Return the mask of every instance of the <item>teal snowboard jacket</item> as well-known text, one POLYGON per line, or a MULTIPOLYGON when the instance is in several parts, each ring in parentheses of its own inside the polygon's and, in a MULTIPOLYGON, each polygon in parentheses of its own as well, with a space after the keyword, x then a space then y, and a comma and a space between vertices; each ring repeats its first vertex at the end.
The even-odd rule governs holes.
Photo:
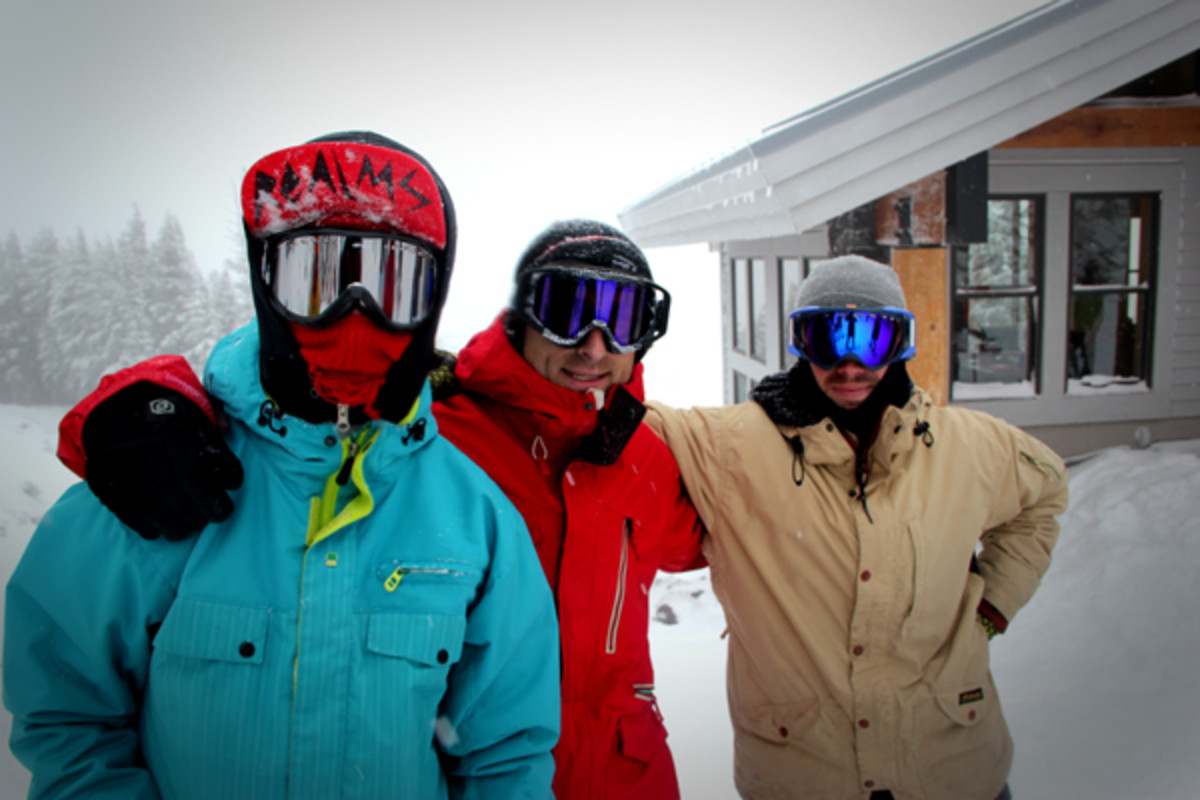
POLYGON ((263 415, 256 327, 252 324, 219 342, 206 368, 206 388, 233 422, 226 439, 246 471, 231 518, 186 541, 143 540, 107 511, 84 484, 73 486, 44 516, 7 588, 3 666, 5 703, 14 715, 11 749, 32 772, 31 797, 250 799, 319 798, 549 798, 559 720, 557 627, 552 599, 522 518, 490 479, 437 432, 426 385, 414 415, 398 424, 376 422, 340 441, 333 425, 263 415))

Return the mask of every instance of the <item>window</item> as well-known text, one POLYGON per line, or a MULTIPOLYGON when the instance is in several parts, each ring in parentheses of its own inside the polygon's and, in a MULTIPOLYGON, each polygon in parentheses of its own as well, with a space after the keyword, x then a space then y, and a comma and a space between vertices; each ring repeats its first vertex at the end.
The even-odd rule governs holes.
POLYGON ((988 200, 988 241, 953 250, 953 316, 952 397, 959 400, 982 396, 1032 396, 1038 392, 1038 346, 1042 243, 1042 204, 1040 197, 993 197, 988 200))
POLYGON ((1067 392, 1074 393, 1115 384, 1149 384, 1150 324, 1158 231, 1158 197, 1147 194, 1072 195, 1071 201, 1070 294, 1068 320, 1067 392))
POLYGON ((767 329, 768 325, 767 312, 768 301, 766 279, 766 260, 761 258, 750 259, 750 281, 751 331, 750 354, 754 359, 765 363, 767 356, 767 329))
POLYGON ((733 371, 734 387, 734 394, 733 403, 739 403, 748 400, 750 391, 754 387, 754 382, 749 380, 747 376, 735 370, 733 371))
POLYGON ((784 369, 788 368, 798 360, 788 350, 790 335, 788 322, 790 313, 797 309, 798 295, 801 282, 806 275, 803 262, 797 258, 781 258, 779 264, 780 276, 779 280, 780 292, 780 314, 782 334, 781 349, 784 369))
POLYGON ((733 349, 738 353, 748 354, 750 347, 750 277, 747 259, 738 258, 732 260, 732 275, 733 349))

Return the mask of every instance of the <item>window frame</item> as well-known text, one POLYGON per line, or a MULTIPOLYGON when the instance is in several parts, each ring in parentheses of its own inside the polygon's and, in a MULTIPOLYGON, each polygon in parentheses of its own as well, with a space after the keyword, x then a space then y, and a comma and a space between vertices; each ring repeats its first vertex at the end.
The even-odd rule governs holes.
POLYGON ((1200 172, 1200 158, 1180 148, 1088 148, 1053 150, 1001 148, 989 152, 989 188, 991 194, 1041 194, 1046 197, 1044 247, 1041 359, 1042 363, 1041 393, 1035 397, 955 400, 955 404, 988 412, 1020 426, 1072 425, 1095 423, 1124 423, 1131 419, 1157 419, 1173 417, 1172 406, 1186 407, 1189 400, 1172 385, 1175 357, 1172 342, 1180 310, 1173 301, 1182 257, 1180 226, 1184 211, 1182 191, 1190 169, 1200 172), (1151 381, 1148 387, 1068 395, 1066 391, 1066 363, 1069 298, 1070 194, 1113 193, 1117 194, 1156 193, 1159 197, 1157 288, 1153 301, 1151 381))

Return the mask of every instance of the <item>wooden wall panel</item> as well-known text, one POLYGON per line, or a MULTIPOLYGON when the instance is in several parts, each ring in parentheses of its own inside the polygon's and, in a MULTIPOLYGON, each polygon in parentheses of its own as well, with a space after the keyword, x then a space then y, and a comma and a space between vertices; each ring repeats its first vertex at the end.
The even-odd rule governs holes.
POLYGON ((996 146, 1002 148, 1150 147, 1200 146, 1200 106, 1161 108, 1140 107, 1132 108, 1081 107, 1069 111, 996 146))
POLYGON ((945 170, 939 170, 933 174, 879 198, 876 202, 876 242, 887 246, 940 245, 945 241, 945 170), (907 215, 901 211, 902 207, 907 207, 907 215))
POLYGON ((945 405, 948 397, 949 334, 947 268, 948 250, 940 247, 895 249, 892 254, 892 264, 897 273, 905 292, 909 310, 915 315, 917 326, 917 354, 908 365, 909 373, 915 383, 929 393, 936 404, 945 405))

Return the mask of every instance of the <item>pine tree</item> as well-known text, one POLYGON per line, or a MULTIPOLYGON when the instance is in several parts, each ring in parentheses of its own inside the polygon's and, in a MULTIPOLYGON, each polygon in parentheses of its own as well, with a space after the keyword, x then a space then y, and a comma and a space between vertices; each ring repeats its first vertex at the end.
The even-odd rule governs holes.
POLYGON ((222 270, 210 275, 208 280, 209 314, 208 336, 197 354, 197 359, 192 364, 203 363, 211 349, 220 338, 247 323, 254 317, 254 310, 247 277, 247 267, 244 260, 238 261, 227 259, 222 270))
POLYGON ((144 224, 139 211, 135 207, 133 216, 113 247, 97 253, 97 257, 105 257, 106 263, 98 265, 112 276, 115 293, 109 304, 109 334, 101 361, 106 373, 126 367, 155 354, 154 324, 148 312, 147 283, 151 278, 151 259, 144 224))
POLYGON ((112 292, 103 285, 111 276, 97 273, 83 231, 78 231, 64 246, 58 268, 51 277, 47 322, 42 331, 39 344, 40 360, 46 393, 43 402, 69 405, 77 401, 95 386, 104 365, 98 359, 106 336, 109 313, 102 305, 102 298, 111 297, 112 292))
POLYGON ((19 287, 20 274, 23 270, 23 255, 16 233, 10 233, 4 245, 0 249, 0 402, 17 402, 15 395, 16 385, 8 383, 7 376, 13 374, 20 357, 19 345, 21 313, 19 287))
POLYGON ((147 314, 156 351, 160 353, 182 354, 191 360, 208 336, 212 313, 206 286, 192 255, 186 248, 182 229, 174 216, 168 214, 150 254, 150 260, 146 284, 147 314))
POLYGON ((58 264, 59 258, 57 238, 51 229, 45 228, 35 235, 16 269, 8 269, 5 278, 5 291, 9 294, 3 309, 4 330, 3 362, 0 366, 0 383, 4 388, 5 397, 8 402, 28 404, 42 402, 46 394, 39 361, 39 340, 48 315, 49 281, 58 264))

